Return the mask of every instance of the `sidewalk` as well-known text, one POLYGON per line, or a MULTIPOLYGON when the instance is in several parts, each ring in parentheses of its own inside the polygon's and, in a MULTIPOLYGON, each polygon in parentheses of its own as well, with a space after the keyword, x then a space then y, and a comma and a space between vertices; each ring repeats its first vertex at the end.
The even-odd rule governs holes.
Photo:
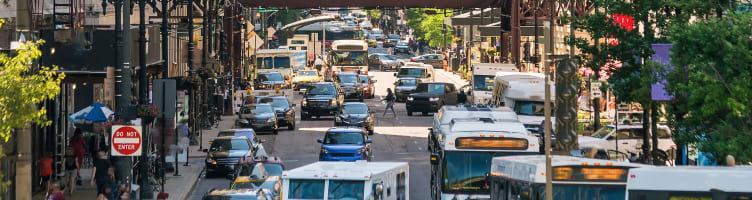
MULTIPOLYGON (((178 170, 179 176, 174 176, 174 172, 170 172, 166 174, 165 190, 169 195, 169 199, 183 200, 189 196, 197 183, 204 169, 205 163, 204 164, 205 153, 199 149, 199 145, 193 145, 189 147, 189 166, 185 166, 185 163, 178 163, 178 170)), ((97 195, 96 186, 90 185, 92 168, 85 168, 81 170, 82 186, 77 185, 72 196, 65 194, 66 199, 71 200, 87 200, 96 199, 97 195)), ((219 124, 218 128, 213 128, 209 130, 202 130, 203 134, 202 143, 203 141, 203 148, 208 148, 210 140, 216 137, 220 130, 232 128, 235 118, 234 116, 223 116, 219 124)), ((44 192, 33 195, 33 200, 44 200, 44 192)), ((167 163, 170 164, 174 166, 174 163, 167 163)), ((196 191, 199 192, 206 192, 204 191, 196 191)), ((156 192, 154 196, 156 199, 156 192)))

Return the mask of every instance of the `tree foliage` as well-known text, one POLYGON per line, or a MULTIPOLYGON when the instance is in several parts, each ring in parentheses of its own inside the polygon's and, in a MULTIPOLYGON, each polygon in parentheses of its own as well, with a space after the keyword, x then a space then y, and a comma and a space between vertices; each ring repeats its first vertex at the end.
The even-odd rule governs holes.
POLYGON ((373 21, 377 21, 381 19, 381 11, 377 9, 367 9, 369 10, 365 10, 367 14, 373 21))
MULTIPOLYGON (((418 39, 423 39, 428 41, 429 46, 434 47, 438 47, 443 46, 444 42, 443 24, 445 19, 452 16, 452 12, 447 9, 447 17, 443 15, 444 10, 440 9, 424 9, 415 8, 407 10, 407 25, 414 29, 413 35, 418 39), (434 10, 437 14, 430 15, 425 13, 426 10, 434 10)), ((451 27, 447 27, 446 34, 446 44, 453 42, 454 38, 451 27)))
MULTIPOLYGON (((752 45, 752 14, 745 15, 731 15, 725 18, 710 18, 706 20, 690 24, 678 24, 672 27, 669 37, 674 45, 671 50, 672 64, 676 66, 686 66, 686 68, 679 67, 669 75, 668 92, 676 97, 678 102, 672 109, 672 113, 680 115, 684 120, 673 122, 679 131, 673 135, 679 144, 697 144, 698 150, 711 153, 717 158, 722 158, 729 154, 735 156, 737 161, 744 163, 752 161, 752 121, 752 78, 752 45)), ((723 162, 723 158, 717 160, 723 162)))

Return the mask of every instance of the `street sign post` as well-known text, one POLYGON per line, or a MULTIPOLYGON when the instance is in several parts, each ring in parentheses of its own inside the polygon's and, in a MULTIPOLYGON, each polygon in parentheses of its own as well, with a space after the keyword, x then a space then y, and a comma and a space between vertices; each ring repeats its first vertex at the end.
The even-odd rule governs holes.
POLYGON ((142 148, 141 148, 143 139, 141 126, 134 126, 116 125, 112 125, 111 150, 111 156, 140 156, 142 153, 142 148))
POLYGON ((602 93, 600 89, 600 88, 602 84, 601 82, 597 80, 593 80, 590 86, 591 98, 602 98, 602 93))

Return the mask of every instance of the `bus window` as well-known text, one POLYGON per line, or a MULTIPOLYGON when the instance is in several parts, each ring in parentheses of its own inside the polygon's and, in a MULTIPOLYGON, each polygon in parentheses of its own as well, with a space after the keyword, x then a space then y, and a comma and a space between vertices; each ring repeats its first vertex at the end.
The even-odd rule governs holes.
POLYGON ((338 52, 333 52, 332 55, 334 63, 332 64, 335 66, 362 66, 367 65, 367 53, 364 51, 342 51, 338 52))
MULTIPOLYGON (((556 184, 558 185, 553 185, 553 199, 583 200, 604 200, 621 199, 625 199, 625 190, 623 187, 613 186, 580 185, 560 185, 556 184)), ((541 185, 536 188, 536 198, 540 200, 545 199, 545 185, 541 185)))
POLYGON ((277 69, 290 68, 291 64, 290 63, 290 58, 288 57, 275 57, 274 60, 274 68, 277 69))

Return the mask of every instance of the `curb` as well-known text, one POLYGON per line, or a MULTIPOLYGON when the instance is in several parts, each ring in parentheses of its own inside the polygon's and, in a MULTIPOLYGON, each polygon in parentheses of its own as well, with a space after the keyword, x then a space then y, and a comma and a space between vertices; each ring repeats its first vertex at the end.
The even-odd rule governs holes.
MULTIPOLYGON (((188 200, 194 192, 195 189, 197 184, 201 178, 201 173, 199 173, 199 174, 192 184, 189 190, 190 192, 182 199, 184 200, 188 200)), ((206 167, 205 165, 204 168, 200 171, 204 171, 206 167)))

